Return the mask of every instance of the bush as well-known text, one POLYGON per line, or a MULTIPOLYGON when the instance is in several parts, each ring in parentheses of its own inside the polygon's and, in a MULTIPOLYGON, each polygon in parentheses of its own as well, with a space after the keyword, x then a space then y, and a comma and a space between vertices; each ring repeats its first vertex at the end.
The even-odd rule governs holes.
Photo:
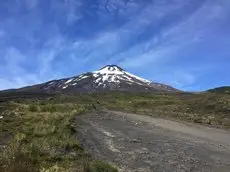
POLYGON ((39 110, 38 106, 34 104, 30 104, 29 107, 29 111, 32 112, 38 112, 39 110))
POLYGON ((118 170, 110 165, 110 164, 107 163, 102 161, 96 161, 92 162, 88 167, 86 167, 84 171, 87 172, 118 172, 118 170))
POLYGON ((41 111, 44 112, 48 112, 52 113, 57 111, 56 107, 54 106, 56 105, 46 104, 48 105, 44 105, 41 107, 41 111))
POLYGON ((14 157, 7 162, 7 161, 3 161, 1 165, 3 167, 2 170, 4 172, 36 172, 40 171, 37 169, 39 169, 37 165, 29 156, 24 154, 19 151, 20 152, 15 153, 14 157))

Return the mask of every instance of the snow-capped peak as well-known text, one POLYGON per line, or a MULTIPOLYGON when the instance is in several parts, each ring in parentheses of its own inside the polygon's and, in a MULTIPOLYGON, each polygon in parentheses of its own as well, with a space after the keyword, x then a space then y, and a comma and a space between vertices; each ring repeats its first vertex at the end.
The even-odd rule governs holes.
MULTIPOLYGON (((96 71, 84 73, 80 75, 68 78, 57 80, 50 81, 46 83, 39 85, 39 89, 45 92, 51 93, 70 92, 68 93, 87 92, 92 92, 113 90, 124 91, 146 92, 147 91, 177 91, 177 90, 169 86, 157 83, 154 83, 150 81, 129 73, 116 65, 108 65, 96 71)), ((37 90, 38 86, 31 86, 30 90, 31 89, 37 90)), ((24 88, 21 90, 25 90, 28 88, 24 88)), ((1 115, 0 118, 1 120, 1 115)))
POLYGON ((108 65, 104 67, 97 71, 92 72, 94 77, 97 78, 96 83, 99 83, 100 85, 104 84, 105 81, 109 82, 120 83, 121 81, 125 81, 129 83, 136 83, 142 85, 143 83, 148 84, 152 83, 151 82, 151 81, 144 79, 127 72, 118 66, 116 65, 108 65))
POLYGON ((124 70, 119 67, 115 65, 108 65, 104 67, 97 71, 92 72, 98 74, 103 74, 101 75, 106 74, 111 74, 120 75, 124 73, 123 71, 124 70))

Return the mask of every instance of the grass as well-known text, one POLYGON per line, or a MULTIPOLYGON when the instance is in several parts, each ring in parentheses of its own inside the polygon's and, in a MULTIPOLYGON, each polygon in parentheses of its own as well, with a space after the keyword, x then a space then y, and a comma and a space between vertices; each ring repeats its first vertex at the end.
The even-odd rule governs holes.
POLYGON ((203 93, 198 93, 194 94, 190 93, 177 93, 165 94, 161 93, 157 94, 142 93, 138 94, 128 93, 109 93, 111 94, 97 95, 97 100, 101 106, 111 109, 141 114, 157 117, 176 119, 196 123, 198 123, 215 127, 230 128, 230 94, 203 93))
POLYGON ((111 92, 109 93, 66 95, 44 95, 38 98, 31 94, 26 97, 16 96, 12 94, 8 98, 6 93, 2 98, 0 95, 0 116, 4 116, 0 121, 0 169, 4 172, 69 172, 115 172, 117 170, 105 162, 93 160, 79 145, 76 138, 75 124, 76 126, 75 116, 88 111, 106 109, 123 111, 158 117, 175 119, 217 127, 230 128, 230 94, 220 94, 209 92, 196 94, 188 93, 173 93, 169 94, 159 93, 133 93, 111 92))
POLYGON ((108 164, 102 161, 96 161, 92 162, 86 169, 86 172, 117 172, 117 169, 113 167, 111 168, 112 167, 108 164))
POLYGON ((228 86, 224 86, 226 87, 221 87, 208 90, 210 92, 222 94, 230 94, 230 87, 228 86))
POLYGON ((93 107, 89 104, 47 104, 41 101, 36 101, 38 102, 27 104, 29 103, 20 103, 10 102, 7 106, 14 107, 14 110, 1 112, 5 115, 1 121, 1 140, 7 140, 0 145, 6 145, 1 148, 0 163, 0 167, 3 172, 63 172, 69 171, 80 172, 88 172, 117 171, 112 166, 104 162, 96 163, 91 158, 79 145, 76 138, 74 125, 76 115, 88 111, 93 107))

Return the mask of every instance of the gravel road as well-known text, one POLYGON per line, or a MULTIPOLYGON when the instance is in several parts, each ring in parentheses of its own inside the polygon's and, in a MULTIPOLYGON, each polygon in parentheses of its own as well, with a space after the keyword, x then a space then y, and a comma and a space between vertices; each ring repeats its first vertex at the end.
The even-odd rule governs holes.
POLYGON ((117 112, 98 112, 86 114, 76 117, 77 123, 78 139, 83 147, 95 158, 108 161, 117 166, 121 172, 194 172, 230 172, 230 132, 196 125, 181 123, 167 120, 132 114, 117 112))

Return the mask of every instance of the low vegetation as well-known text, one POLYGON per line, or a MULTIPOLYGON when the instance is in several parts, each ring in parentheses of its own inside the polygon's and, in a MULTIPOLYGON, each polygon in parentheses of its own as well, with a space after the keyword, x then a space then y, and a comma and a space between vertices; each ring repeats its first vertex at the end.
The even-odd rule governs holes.
POLYGON ((75 132, 75 115, 88 111, 92 109, 92 105, 88 104, 77 104, 69 103, 63 104, 53 103, 51 104, 46 101, 40 101, 38 100, 33 102, 30 101, 21 103, 9 102, 5 104, 5 110, 1 112, 3 117, 0 122, 1 135, 0 138, 0 169, 4 172, 81 172, 116 172, 117 170, 107 163, 99 161, 95 161, 82 149, 77 141, 75 132))
POLYGON ((161 94, 144 94, 146 93, 138 94, 115 94, 114 95, 108 94, 99 97, 104 97, 100 100, 101 104, 109 109, 119 110, 129 112, 153 116, 156 117, 175 119, 180 120, 196 123, 217 127, 226 128, 230 128, 230 94, 202 93, 198 93, 194 94, 190 93, 183 93, 161 94))
POLYGON ((208 91, 210 92, 222 94, 230 94, 230 87, 228 86, 224 86, 226 87, 222 87, 211 89, 208 91))
POLYGON ((75 127, 76 125, 75 116, 81 113, 94 110, 101 110, 106 109, 123 111, 158 117, 168 118, 187 121, 197 123, 218 127, 230 128, 230 94, 204 93, 195 94, 189 93, 174 93, 170 94, 158 93, 131 93, 113 92, 109 93, 66 95, 50 95, 39 97, 23 97, 14 95, 9 98, 6 93, 4 97, 0 97, 0 128, 0 169, 4 172, 60 172, 64 171, 77 172, 115 172, 118 170, 104 162, 94 160, 82 149, 77 141, 75 127))

